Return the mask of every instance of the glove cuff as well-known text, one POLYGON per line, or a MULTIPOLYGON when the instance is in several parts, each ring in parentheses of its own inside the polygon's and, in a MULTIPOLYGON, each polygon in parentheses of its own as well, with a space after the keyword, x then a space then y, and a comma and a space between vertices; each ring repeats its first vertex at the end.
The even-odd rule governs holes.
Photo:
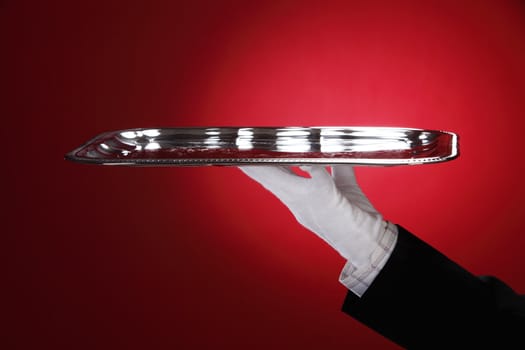
POLYGON ((384 230, 378 239, 375 247, 370 254, 368 263, 363 263, 357 266, 350 260, 348 260, 340 275, 339 281, 346 287, 359 297, 361 297, 372 283, 386 263, 391 255, 397 242, 398 232, 397 226, 389 222, 385 222, 385 228, 384 230))

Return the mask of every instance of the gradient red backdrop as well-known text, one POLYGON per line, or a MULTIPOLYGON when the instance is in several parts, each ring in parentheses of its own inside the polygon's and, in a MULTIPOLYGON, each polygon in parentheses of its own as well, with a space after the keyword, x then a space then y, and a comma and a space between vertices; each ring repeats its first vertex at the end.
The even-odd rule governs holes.
POLYGON ((125 349, 198 348, 291 349, 398 348, 339 311, 346 290, 336 281, 344 261, 324 243, 298 225, 280 202, 234 168, 124 168, 71 164, 62 159, 65 153, 100 132, 133 127, 290 125, 395 126, 452 130, 460 135, 461 157, 449 163, 409 167, 357 169, 363 190, 388 219, 400 223, 476 274, 497 275, 519 291, 525 292, 523 148, 525 93, 525 7, 520 1, 151 1, 5 1, 0 2, 2 53, 2 177, 4 185, 2 216, 5 254, 2 307, 4 349, 125 349))

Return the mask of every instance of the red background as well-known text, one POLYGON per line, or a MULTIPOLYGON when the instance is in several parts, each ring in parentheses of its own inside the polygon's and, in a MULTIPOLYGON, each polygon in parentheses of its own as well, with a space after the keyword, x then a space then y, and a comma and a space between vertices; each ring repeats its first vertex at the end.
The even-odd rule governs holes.
POLYGON ((525 291, 523 152, 525 97, 525 5, 517 1, 199 1, 176 2, 92 1, 6 1, 0 1, 2 153, 2 235, 5 261, 2 288, 3 349, 86 349, 205 348, 296 349, 393 348, 397 347, 339 311, 346 290, 336 281, 344 261, 325 244, 297 224, 283 205, 235 168, 124 168, 74 164, 63 160, 63 154, 102 131, 134 127, 256 125, 357 125, 413 127, 450 130, 460 134, 461 156, 452 162, 434 165, 357 169, 362 188, 387 218, 405 226, 475 273, 497 275, 521 292, 525 291))

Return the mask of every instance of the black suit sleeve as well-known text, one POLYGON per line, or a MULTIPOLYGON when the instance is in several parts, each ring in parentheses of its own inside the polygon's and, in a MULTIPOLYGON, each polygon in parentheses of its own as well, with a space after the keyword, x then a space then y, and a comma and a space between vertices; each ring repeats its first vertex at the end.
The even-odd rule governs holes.
POLYGON ((405 348, 414 349, 439 348, 443 349, 470 348, 477 346, 502 349, 513 348, 525 349, 525 299, 517 294, 499 280, 489 277, 477 277, 468 272, 427 244, 400 227, 398 241, 391 256, 381 272, 361 298, 357 297, 354 293, 348 292, 343 307, 343 311, 405 348))

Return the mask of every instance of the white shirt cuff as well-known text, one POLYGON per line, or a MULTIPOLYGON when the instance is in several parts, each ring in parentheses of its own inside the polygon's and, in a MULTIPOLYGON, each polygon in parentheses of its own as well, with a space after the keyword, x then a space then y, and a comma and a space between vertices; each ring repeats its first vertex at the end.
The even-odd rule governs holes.
POLYGON ((347 261, 340 275, 339 280, 344 286, 360 297, 364 294, 386 263, 391 254, 394 249, 397 239, 398 233, 397 226, 389 222, 385 222, 385 228, 382 233, 378 238, 376 245, 371 254, 369 259, 369 263, 363 265, 358 268, 351 263, 351 261, 347 261))

